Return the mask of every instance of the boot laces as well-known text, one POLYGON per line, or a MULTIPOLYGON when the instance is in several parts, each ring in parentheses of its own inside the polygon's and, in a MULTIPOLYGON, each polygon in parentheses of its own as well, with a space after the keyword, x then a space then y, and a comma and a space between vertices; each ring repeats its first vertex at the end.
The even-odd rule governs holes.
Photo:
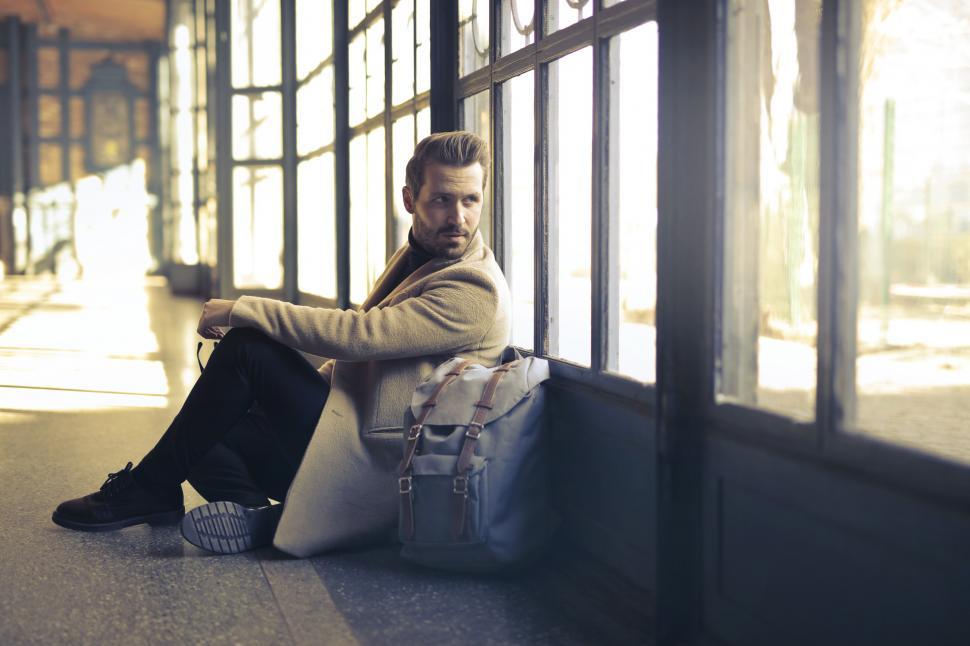
POLYGON ((108 478, 99 490, 108 495, 115 495, 127 489, 133 481, 131 475, 131 471, 133 466, 132 462, 128 462, 126 466, 123 470, 113 473, 109 473, 108 478))

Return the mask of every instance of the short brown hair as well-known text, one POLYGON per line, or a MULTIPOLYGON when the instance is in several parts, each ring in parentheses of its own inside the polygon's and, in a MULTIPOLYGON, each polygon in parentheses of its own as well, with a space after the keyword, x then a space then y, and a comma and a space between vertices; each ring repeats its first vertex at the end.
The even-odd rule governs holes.
POLYGON ((424 180, 424 169, 429 162, 436 162, 447 166, 464 167, 477 162, 483 168, 483 190, 487 182, 490 156, 487 143, 476 134, 466 131, 436 132, 418 143, 406 167, 406 184, 416 200, 424 180))

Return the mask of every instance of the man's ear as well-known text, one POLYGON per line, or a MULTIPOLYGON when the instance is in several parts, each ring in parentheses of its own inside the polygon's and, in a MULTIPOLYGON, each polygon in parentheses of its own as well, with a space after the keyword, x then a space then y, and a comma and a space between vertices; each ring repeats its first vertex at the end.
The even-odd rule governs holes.
POLYGON ((414 198, 408 186, 404 186, 402 189, 402 196, 404 204, 405 209, 408 213, 413 214, 414 212, 414 198))

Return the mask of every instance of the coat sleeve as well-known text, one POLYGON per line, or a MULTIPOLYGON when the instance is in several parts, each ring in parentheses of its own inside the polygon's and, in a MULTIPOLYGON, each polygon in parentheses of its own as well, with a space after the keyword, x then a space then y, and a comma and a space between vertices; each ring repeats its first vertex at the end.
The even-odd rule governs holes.
POLYGON ((360 311, 300 306, 272 299, 244 296, 237 300, 231 312, 230 325, 237 327, 252 327, 289 346, 319 356, 348 361, 383 360, 448 353, 478 346, 494 322, 499 303, 498 291, 491 277, 481 270, 466 268, 456 270, 429 284, 422 293, 393 304, 360 311))

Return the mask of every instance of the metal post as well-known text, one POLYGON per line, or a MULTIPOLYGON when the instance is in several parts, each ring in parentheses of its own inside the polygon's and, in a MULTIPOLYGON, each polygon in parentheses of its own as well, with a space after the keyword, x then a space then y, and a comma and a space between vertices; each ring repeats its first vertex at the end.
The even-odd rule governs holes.
POLYGON ((0 255, 9 274, 18 271, 14 222, 14 213, 18 208, 23 208, 24 173, 23 162, 23 144, 21 122, 16 116, 21 114, 20 33, 20 22, 18 17, 12 16, 5 21, 4 28, 8 57, 7 61, 8 67, 6 103, 6 150, 1 150, 3 165, 9 169, 7 177, 11 201, 10 210, 0 235, 0 255))
POLYGON ((216 161, 218 205, 218 252, 219 294, 226 297, 233 293, 233 252, 232 247, 233 233, 232 210, 233 206, 232 183, 231 70, 231 56, 230 29, 231 23, 230 0, 216 0, 215 15, 217 40, 215 45, 216 49, 216 77, 215 98, 217 122, 216 127, 216 161))
POLYGON ((350 303, 350 255, 349 251, 350 241, 349 151, 350 131, 348 123, 349 117, 349 61, 348 8, 346 2, 335 2, 333 17, 335 126, 334 159, 335 202, 337 298, 339 308, 348 308, 350 303))
POLYGON ((456 84, 457 78, 457 43, 458 3, 451 0, 431 0, 430 6, 431 26, 431 132, 451 131, 455 129, 458 123, 457 114, 456 84))
POLYGON ((296 120, 296 75, 295 0, 281 0, 282 88, 283 190, 284 247, 283 251, 284 277, 284 299, 294 303, 298 297, 298 236, 297 195, 296 120))

